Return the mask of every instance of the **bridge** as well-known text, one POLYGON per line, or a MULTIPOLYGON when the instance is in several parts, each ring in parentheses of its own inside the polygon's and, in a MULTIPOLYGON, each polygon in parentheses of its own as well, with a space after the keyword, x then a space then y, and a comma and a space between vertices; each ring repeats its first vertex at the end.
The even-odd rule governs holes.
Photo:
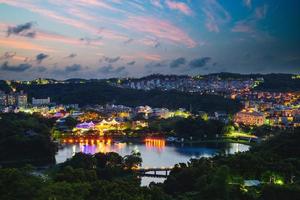
POLYGON ((170 171, 174 168, 172 167, 163 167, 157 168, 154 167, 150 168, 140 168, 134 169, 140 176, 145 177, 152 177, 161 178, 165 178, 169 175, 170 171), (158 173, 161 172, 163 173, 158 173))

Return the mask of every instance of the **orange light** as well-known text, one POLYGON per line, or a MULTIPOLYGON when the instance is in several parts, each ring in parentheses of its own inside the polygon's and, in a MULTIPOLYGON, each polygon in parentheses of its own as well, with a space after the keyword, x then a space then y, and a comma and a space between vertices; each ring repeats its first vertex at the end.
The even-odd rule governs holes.
POLYGON ((163 149, 165 146, 165 140, 163 139, 158 139, 146 138, 145 141, 146 148, 154 148, 163 149))
POLYGON ((111 139, 107 139, 107 144, 111 144, 111 139))

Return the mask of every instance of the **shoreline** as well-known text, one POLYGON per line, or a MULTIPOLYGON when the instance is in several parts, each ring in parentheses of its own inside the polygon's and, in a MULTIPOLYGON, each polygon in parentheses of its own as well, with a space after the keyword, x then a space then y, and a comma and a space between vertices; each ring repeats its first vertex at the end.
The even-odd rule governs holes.
MULTIPOLYGON (((255 142, 249 142, 248 140, 244 140, 233 138, 225 138, 215 139, 195 140, 175 141, 169 141, 168 142, 167 137, 152 137, 151 139, 156 140, 154 139, 161 140, 166 140, 164 141, 168 144, 200 144, 225 143, 237 143, 252 146, 258 143, 255 142)), ((111 140, 112 143, 118 142, 135 143, 143 143, 147 137, 130 137, 132 138, 115 136, 109 137, 104 137, 102 136, 98 138, 102 141, 111 140)), ((79 138, 77 139, 72 138, 74 139, 71 140, 75 142, 68 142, 68 139, 63 138, 59 138, 57 142, 61 144, 76 143, 81 143, 77 141, 79 141, 79 138), (66 140, 66 142, 61 141, 63 140, 66 140)), ((96 139, 91 139, 94 140, 98 140, 96 139)))

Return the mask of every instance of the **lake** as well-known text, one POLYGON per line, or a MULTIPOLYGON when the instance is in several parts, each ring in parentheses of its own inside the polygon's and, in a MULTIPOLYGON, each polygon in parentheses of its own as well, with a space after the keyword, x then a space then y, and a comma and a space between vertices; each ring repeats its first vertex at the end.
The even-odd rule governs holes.
MULTIPOLYGON (((82 152, 92 154, 99 152, 105 153, 106 152, 116 152, 123 156, 129 154, 133 151, 140 151, 143 160, 142 167, 169 167, 173 166, 178 163, 185 163, 192 158, 210 157, 217 154, 221 152, 228 154, 233 154, 237 152, 241 152, 249 150, 249 146, 244 144, 234 143, 226 143, 194 144, 171 144, 167 143, 162 139, 154 139, 139 143, 126 143, 106 141, 106 142, 103 141, 95 143, 76 143, 72 144, 68 143, 62 144, 62 148, 60 148, 56 155, 56 162, 59 163, 63 162, 67 159, 72 157, 76 152, 82 152)), ((142 177, 142 185, 148 185, 151 181, 158 182, 162 182, 165 180, 162 178, 142 177)))

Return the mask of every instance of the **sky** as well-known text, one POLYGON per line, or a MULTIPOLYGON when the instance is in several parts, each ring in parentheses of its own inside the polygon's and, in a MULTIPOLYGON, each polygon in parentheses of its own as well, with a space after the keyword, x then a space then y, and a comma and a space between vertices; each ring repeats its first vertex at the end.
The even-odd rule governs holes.
POLYGON ((166 74, 183 74, 194 75, 221 72, 250 73, 300 73, 300 0, 294 0, 71 0, 0 0, 0 79, 9 79, 28 80, 38 78, 53 78, 57 79, 82 78, 139 77, 155 73, 166 74))

